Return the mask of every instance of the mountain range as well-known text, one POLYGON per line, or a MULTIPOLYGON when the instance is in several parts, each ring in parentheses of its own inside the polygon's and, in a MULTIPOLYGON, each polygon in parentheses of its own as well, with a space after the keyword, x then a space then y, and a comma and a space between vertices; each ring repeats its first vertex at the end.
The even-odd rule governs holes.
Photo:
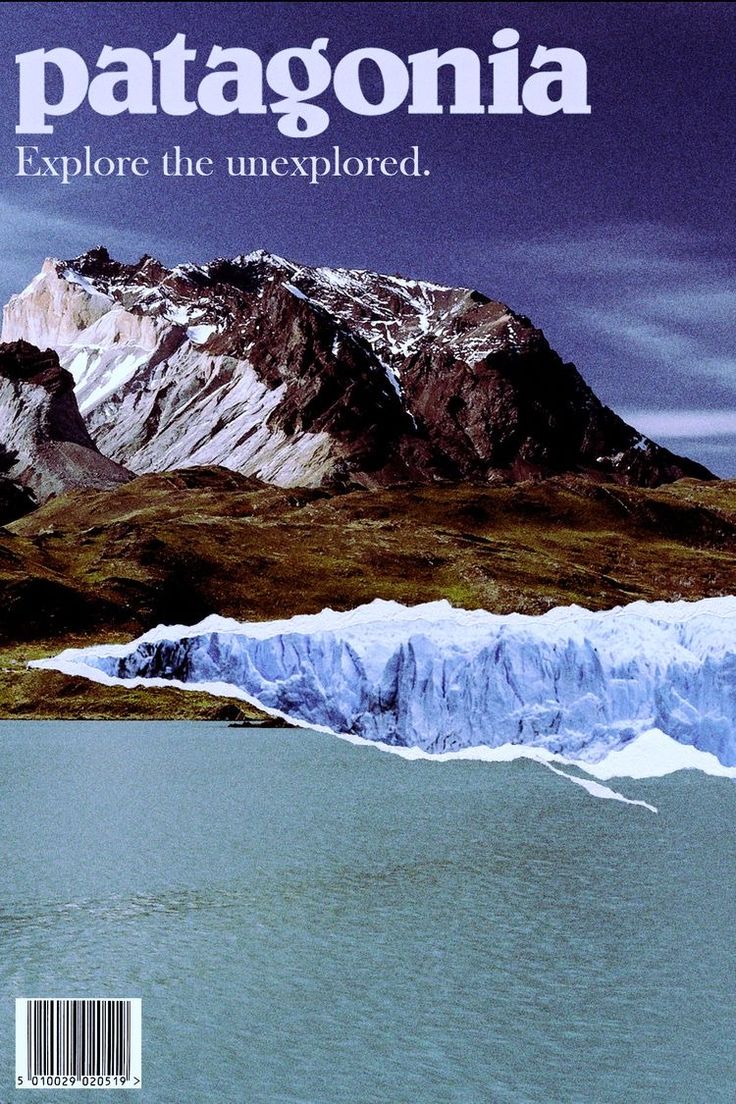
MULTIPOLYGON (((514 481, 570 473, 609 483, 654 486, 684 477, 714 478, 708 470, 651 442, 600 402, 573 365, 563 361, 529 319, 476 291, 362 271, 306 267, 260 250, 234 259, 167 268, 148 255, 132 265, 118 262, 101 246, 69 261, 47 260, 38 276, 3 309, 3 342, 27 342, 56 354, 58 387, 71 380, 83 420, 68 439, 81 449, 96 449, 92 478, 121 481, 129 470, 138 474, 199 465, 219 465, 281 487, 368 488, 405 484, 514 481), (99 452, 113 463, 103 473, 99 452)), ((26 417, 4 418, 2 445, 21 452, 31 406, 26 402, 26 417)), ((39 491, 47 497, 52 484, 47 477, 39 491)))

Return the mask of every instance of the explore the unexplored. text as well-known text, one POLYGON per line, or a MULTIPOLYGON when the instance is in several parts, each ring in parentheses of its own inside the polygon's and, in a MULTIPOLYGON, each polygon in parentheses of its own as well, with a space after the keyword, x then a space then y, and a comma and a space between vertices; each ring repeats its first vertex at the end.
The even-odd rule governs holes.
POLYGON ((430 170, 421 165, 419 147, 413 145, 408 154, 398 156, 389 154, 363 155, 345 154, 339 145, 332 146, 329 155, 269 156, 248 154, 226 155, 217 160, 208 156, 190 156, 177 145, 163 152, 155 165, 148 157, 98 154, 88 144, 74 154, 43 155, 37 145, 18 145, 15 177, 53 180, 62 185, 68 185, 77 179, 101 178, 146 177, 155 171, 168 178, 210 177, 220 173, 239 178, 298 178, 314 186, 326 178, 387 177, 416 178, 430 176, 430 170))

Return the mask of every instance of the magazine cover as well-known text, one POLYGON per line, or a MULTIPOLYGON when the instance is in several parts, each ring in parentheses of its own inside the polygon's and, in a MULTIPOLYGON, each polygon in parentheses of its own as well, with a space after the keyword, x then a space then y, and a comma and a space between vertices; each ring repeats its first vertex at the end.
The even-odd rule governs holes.
POLYGON ((0 230, 0 699, 2 894, 0 1101, 68 1100, 68 1091, 132 1093, 150 1104, 733 1104, 736 991, 736 362, 734 358, 734 5, 717 3, 60 3, 3 5, 0 230))

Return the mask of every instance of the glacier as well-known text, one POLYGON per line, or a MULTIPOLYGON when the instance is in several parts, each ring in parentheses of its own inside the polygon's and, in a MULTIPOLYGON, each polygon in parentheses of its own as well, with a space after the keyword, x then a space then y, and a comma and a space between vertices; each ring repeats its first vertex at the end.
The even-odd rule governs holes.
POLYGON ((127 644, 71 649, 33 664, 109 683, 149 686, 179 686, 239 698, 294 723, 396 751, 408 757, 509 759, 524 755, 546 763, 572 764, 599 778, 654 776, 685 767, 736 778, 736 595, 687 602, 638 602, 602 612, 562 606, 539 616, 456 609, 444 600, 411 607, 379 599, 348 612, 325 611, 278 621, 242 623, 214 615, 193 626, 159 626, 127 644))

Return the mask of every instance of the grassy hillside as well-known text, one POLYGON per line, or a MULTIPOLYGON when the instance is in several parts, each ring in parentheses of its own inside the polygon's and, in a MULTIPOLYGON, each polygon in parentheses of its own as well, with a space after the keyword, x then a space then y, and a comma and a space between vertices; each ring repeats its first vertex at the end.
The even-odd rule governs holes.
POLYGON ((444 597, 460 607, 536 613, 563 603, 605 608, 639 599, 693 599, 736 591, 736 482, 704 483, 688 480, 651 491, 563 479, 509 486, 447 486, 352 492, 330 497, 316 491, 280 490, 221 469, 193 469, 143 477, 112 491, 67 493, 0 532, 0 716, 221 716, 226 704, 184 692, 153 694, 104 689, 49 673, 25 671, 25 660, 71 644, 123 640, 159 623, 192 623, 213 612, 247 620, 354 606, 380 596, 410 604, 444 597))

